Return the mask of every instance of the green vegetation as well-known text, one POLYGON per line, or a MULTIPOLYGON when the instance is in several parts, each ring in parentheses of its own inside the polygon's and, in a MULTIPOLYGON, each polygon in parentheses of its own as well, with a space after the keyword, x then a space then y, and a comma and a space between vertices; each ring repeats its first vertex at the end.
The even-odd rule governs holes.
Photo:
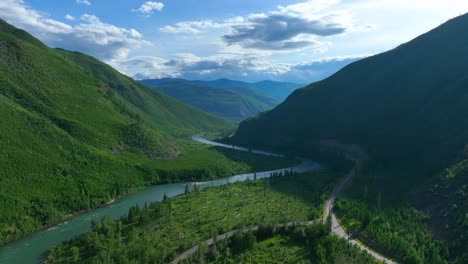
POLYGON ((468 75, 466 71, 468 64, 468 36, 463 33, 468 24, 468 13, 451 20, 437 28, 393 50, 352 63, 331 77, 294 92, 285 102, 271 111, 242 123, 233 139, 236 143, 262 148, 274 148, 309 156, 325 146, 326 141, 334 140, 344 144, 355 144, 366 150, 370 158, 368 168, 372 172, 362 176, 358 183, 353 183, 342 203, 342 220, 346 222, 355 220, 361 222, 362 240, 368 235, 371 243, 400 260, 421 263, 438 260, 438 255, 444 259, 460 263, 467 263, 467 211, 465 194, 467 181, 464 163, 468 138, 468 123, 464 121, 468 113, 468 75), (444 241, 439 247, 432 237, 444 241), (366 200, 355 193, 368 193, 366 200), (410 223, 404 223, 399 219, 404 216, 410 223), (447 39, 451 48, 447 49, 447 39))
MULTIPOLYGON (((298 163, 299 161, 292 158, 283 158, 252 154, 235 150, 218 147, 212 147, 198 143, 190 142, 184 144, 184 152, 177 159, 167 160, 159 160, 149 163, 148 166, 153 166, 158 169, 173 172, 181 175, 170 182, 179 181, 183 176, 187 177, 182 181, 206 180, 230 176, 242 173, 267 171, 276 169, 289 167, 298 163)), ((170 177, 165 178, 170 179, 170 177)))
MULTIPOLYGON (((217 244, 216 250, 222 252, 220 256, 216 256, 215 251, 211 250, 211 257, 216 259, 212 263, 260 263, 264 264, 269 263, 288 263, 295 264, 307 261, 307 255, 305 245, 300 244, 289 238, 280 236, 274 236, 276 237, 269 238, 262 241, 257 241, 253 248, 239 254, 232 254, 235 256, 230 256, 229 251, 225 250, 220 250, 217 244)), ((235 243, 229 241, 233 244, 235 243)))
POLYGON ((447 263, 451 258, 447 243, 437 241, 427 228, 428 214, 411 206, 408 202, 411 199, 407 191, 409 185, 414 181, 414 177, 405 177, 397 181, 390 175, 405 175, 404 172, 381 168, 369 163, 366 168, 361 170, 353 177, 351 181, 335 204, 335 212, 342 226, 355 238, 361 241, 367 246, 384 255, 395 259, 400 263, 447 263))
MULTIPOLYGON (((460 263, 468 263, 468 160, 462 160, 462 161, 445 170, 440 177, 436 178, 430 185, 429 190, 431 191, 422 196, 423 200, 429 201, 429 203, 420 202, 423 208, 429 212, 432 216, 428 223, 432 228, 436 237, 448 241, 449 252, 453 253, 451 257, 455 259, 460 263)), ((465 156, 468 156, 468 152, 465 152, 465 156)))
POLYGON ((169 79, 167 80, 145 80, 141 82, 157 90, 188 104, 213 114, 238 121, 240 121, 248 117, 253 116, 261 112, 271 109, 279 103, 268 96, 259 93, 249 88, 241 87, 230 89, 225 89, 208 86, 185 80, 176 80, 169 79))
MULTIPOLYGON (((144 86, 121 74, 107 65, 84 54, 49 48, 27 33, 0 20, 0 126, 0 244, 4 244, 29 232, 59 220, 68 215, 104 204, 113 198, 149 184, 182 180, 190 173, 172 170, 162 163, 177 157, 188 162, 185 151, 196 148, 185 146, 187 137, 201 131, 218 131, 232 128, 232 123, 187 105, 144 86)), ((192 167, 186 169, 197 170, 193 177, 203 178, 205 173, 212 177, 218 173, 225 175, 234 172, 245 172, 256 161, 251 155, 252 161, 240 163, 230 161, 227 153, 198 146, 206 158, 216 158, 221 160, 219 164, 206 167, 192 167)))
POLYGON ((424 224, 426 217, 420 212, 412 208, 407 207, 387 208, 379 210, 375 208, 369 209, 365 203, 346 199, 338 200, 336 205, 337 215, 340 219, 342 225, 356 238, 365 244, 378 252, 396 259, 402 263, 414 264, 431 263, 446 263, 443 259, 449 256, 443 256, 443 248, 439 243, 435 242, 424 224))
POLYGON ((92 232, 53 248, 49 253, 48 259, 50 263, 68 263, 78 253, 79 263, 104 263, 109 260, 118 263, 126 263, 130 261, 141 263, 148 263, 152 260, 157 260, 157 263, 166 263, 185 250, 213 236, 232 230, 257 224, 282 223, 314 219, 320 216, 323 204, 331 190, 341 176, 327 171, 318 172, 302 174, 231 184, 219 187, 215 187, 200 191, 194 186, 187 186, 187 194, 149 205, 146 209, 132 208, 128 216, 118 221, 110 221, 105 218, 99 223, 94 223, 92 232))
POLYGON ((196 108, 183 104, 183 103, 161 93, 140 84, 127 76, 121 74, 111 67, 101 62, 90 56, 77 52, 71 52, 60 49, 54 50, 67 60, 71 60, 78 65, 80 69, 97 79, 96 87, 106 93, 110 92, 109 96, 112 100, 113 106, 125 115, 132 117, 136 115, 133 119, 146 121, 153 127, 170 135, 183 136, 189 136, 193 135, 194 131, 217 131, 231 128, 234 126, 230 122, 216 116, 204 112, 196 108))
POLYGON ((237 263, 264 264, 283 263, 296 264, 319 263, 354 264, 380 263, 371 256, 356 247, 349 244, 344 240, 329 234, 329 226, 321 224, 305 226, 293 226, 288 228, 280 227, 262 227, 259 231, 246 233, 242 234, 238 233, 227 241, 220 241, 206 251, 205 256, 199 253, 186 262, 187 263, 218 263, 229 264, 237 263))

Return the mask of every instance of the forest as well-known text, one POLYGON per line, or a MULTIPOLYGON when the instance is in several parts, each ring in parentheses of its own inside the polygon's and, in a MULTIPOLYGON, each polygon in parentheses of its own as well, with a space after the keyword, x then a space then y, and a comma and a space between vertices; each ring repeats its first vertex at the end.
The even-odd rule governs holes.
POLYGON ((420 264, 427 263, 447 263, 451 261, 458 263, 449 253, 448 243, 438 240, 429 231, 427 225, 429 218, 425 212, 417 209, 409 203, 408 193, 403 191, 409 183, 402 181, 391 181, 391 176, 402 172, 386 170, 387 175, 383 175, 382 168, 369 163, 365 168, 358 172, 344 191, 343 195, 336 201, 335 208, 336 214, 341 224, 356 239, 377 251, 402 263, 420 264))
POLYGON ((195 255, 181 263, 193 264, 198 263, 212 263, 231 264, 238 263, 261 264, 285 263, 290 264, 309 264, 313 263, 322 264, 332 263, 341 264, 368 264, 381 263, 365 252, 356 247, 351 245, 344 240, 330 234, 330 226, 326 224, 318 224, 303 226, 280 226, 276 225, 262 226, 257 231, 239 232, 234 234, 231 238, 220 241, 215 241, 213 245, 209 247, 202 244, 199 245, 199 249, 195 255))
MULTIPOLYGON (((40 189, 33 189, 18 184, 22 179, 21 175, 6 177, 0 177, 0 206, 2 210, 0 217, 0 244, 7 242, 44 225, 61 220, 65 217, 84 210, 88 210, 105 204, 113 199, 135 191, 146 186, 158 184, 214 179, 254 171, 265 171, 290 166, 298 162, 294 159, 278 158, 213 147, 208 147, 198 143, 184 143, 184 152, 178 159, 149 161, 139 162, 134 165, 139 156, 131 153, 124 155, 128 162, 116 162, 110 155, 96 156, 89 152, 80 153, 75 151, 72 166, 64 165, 54 168, 50 168, 51 178, 35 177, 33 183, 40 189), (84 174, 94 177, 79 177, 84 174)), ((32 162, 25 167, 25 171, 33 170, 41 164, 32 162)), ((15 175, 12 170, 5 168, 0 175, 15 175)), ((51 155, 49 159, 56 157, 51 155)))
POLYGON ((107 218, 93 224, 92 231, 73 240, 65 242, 51 249, 47 258, 48 263, 65 263, 75 260, 80 263, 104 263, 108 262, 123 263, 135 262, 142 263, 151 263, 153 259, 160 263, 167 263, 174 259, 177 255, 209 238, 229 231, 257 225, 271 225, 285 223, 293 221, 306 221, 319 218, 322 214, 322 207, 333 187, 342 175, 333 172, 324 170, 319 172, 280 176, 267 179, 256 180, 199 190, 194 186, 187 185, 185 194, 177 197, 164 199, 164 202, 149 204, 143 208, 135 207, 130 210, 128 216, 116 221, 111 221, 107 218))

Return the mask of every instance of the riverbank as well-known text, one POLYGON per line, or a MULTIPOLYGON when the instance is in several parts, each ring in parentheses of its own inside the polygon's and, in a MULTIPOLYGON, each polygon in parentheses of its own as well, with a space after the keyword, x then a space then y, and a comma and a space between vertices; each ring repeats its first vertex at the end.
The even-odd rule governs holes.
MULTIPOLYGON (((87 211, 77 214, 60 222, 60 225, 50 225, 40 231, 32 233, 27 236, 10 243, 6 246, 0 247, 0 263, 38 263, 40 257, 46 250, 62 241, 70 239, 89 231, 91 221, 95 220, 99 220, 106 215, 113 219, 117 219, 127 214, 129 208, 137 204, 143 207, 145 203, 149 203, 162 200, 165 193, 170 197, 184 193, 186 183, 172 183, 174 184, 156 185, 145 188, 137 189, 132 193, 123 196, 115 200, 112 204, 93 210, 87 211)), ((300 172, 319 169, 319 165, 310 160, 300 160, 301 163, 298 165, 276 170, 253 173, 241 174, 230 177, 208 181, 203 181, 198 184, 203 188, 221 185, 231 182, 242 181, 248 179, 253 179, 255 175, 259 178, 269 177, 271 173, 278 173, 292 170, 300 172)))
POLYGON ((80 262, 87 263, 104 261, 98 251, 88 251, 101 248, 110 254, 109 258, 140 263, 148 263, 144 260, 157 260, 167 264, 173 260, 172 256, 192 247, 205 240, 214 234, 220 234, 247 226, 253 226, 265 223, 306 222, 319 216, 323 202, 322 198, 336 183, 339 179, 338 175, 325 170, 292 175, 287 173, 267 179, 254 180, 252 176, 246 181, 211 187, 205 183, 206 189, 195 189, 191 186, 189 192, 172 198, 167 198, 163 202, 150 204, 139 210, 133 209, 129 216, 116 221, 102 221, 99 226, 79 239, 66 242, 53 249, 48 257, 57 263, 66 263, 71 255, 74 248, 86 249, 87 255, 80 258, 80 262), (143 254, 147 257, 139 259, 143 254))
MULTIPOLYGON (((205 143, 198 143, 192 140, 190 146, 187 142, 187 151, 185 156, 176 160, 168 161, 155 161, 154 164, 145 164, 153 169, 147 171, 148 176, 144 179, 137 178, 133 187, 132 183, 122 184, 122 187, 109 188, 107 192, 100 191, 101 197, 94 196, 93 192, 87 193, 94 200, 91 204, 91 208, 72 212, 61 207, 53 210, 55 211, 52 221, 40 226, 38 222, 28 228, 20 228, 10 235, 0 239, 0 247, 7 246, 38 231, 42 231, 64 222, 80 214, 104 207, 110 202, 123 196, 134 193, 151 186, 184 182, 203 181, 227 177, 252 171, 267 171, 273 169, 295 165, 301 161, 290 159, 286 160, 275 157, 267 157, 264 155, 256 155, 251 153, 243 152, 215 146, 211 147, 205 143), (153 179, 159 181, 156 185, 153 179), (116 193, 121 195, 114 196, 116 193)), ((58 202, 41 203, 41 205, 50 208, 55 208, 50 204, 61 204, 58 202)), ((69 199, 80 200, 89 198, 72 197, 69 199)), ((76 190, 70 190, 71 193, 76 193, 76 190)), ((78 207, 85 208, 84 204, 78 207)))

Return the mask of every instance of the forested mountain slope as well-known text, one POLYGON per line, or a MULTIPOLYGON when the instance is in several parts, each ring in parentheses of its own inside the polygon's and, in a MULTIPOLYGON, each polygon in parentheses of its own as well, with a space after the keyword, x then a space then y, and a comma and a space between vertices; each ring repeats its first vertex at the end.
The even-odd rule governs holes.
MULTIPOLYGON (((393 206, 391 201, 410 202, 417 205, 429 218, 428 223, 436 237, 448 242, 450 250, 442 250, 447 258, 456 259, 461 263, 468 261, 467 248, 468 211, 465 205, 466 198, 466 166, 468 135, 468 37, 465 30, 468 26, 468 15, 462 15, 419 37, 390 51, 355 62, 327 79, 297 90, 283 103, 271 111, 242 123, 232 140, 246 145, 276 148, 308 154, 314 153, 327 139, 346 144, 357 144, 366 150, 371 158, 371 168, 351 184, 347 194, 372 208, 365 213, 356 207, 356 203, 343 214, 351 219, 353 210, 359 220, 382 219, 382 206, 393 206), (426 195, 430 188, 432 198, 426 195)), ((424 261, 424 254, 419 251, 417 259, 424 261)), ((390 240, 393 245, 400 245, 397 240, 390 240)), ((381 223, 377 227, 382 230, 386 226, 381 223)), ((367 230, 364 223, 361 230, 367 230)), ((416 219, 426 219, 419 215, 416 219)), ((375 243, 377 237, 371 237, 375 243)))
POLYGON ((227 118, 238 120, 242 120, 264 111, 269 110, 278 105, 277 101, 252 89, 245 87, 221 88, 214 87, 195 82, 184 80, 169 79, 164 81, 154 80, 143 80, 142 83, 181 101, 210 113, 227 118))
POLYGON ((209 131, 231 127, 230 123, 218 117, 201 111, 144 86, 117 72, 109 66, 83 54, 49 48, 27 33, 0 20, 0 235, 0 244, 72 213, 97 206, 133 188, 165 180, 147 166, 152 161, 177 157, 185 149, 178 142, 178 137, 191 135, 200 131, 209 131))
POLYGON ((464 121, 468 113, 468 35, 463 33, 468 23, 468 14, 455 19, 428 33, 391 51, 353 63, 329 78, 296 91, 282 104, 268 113, 242 123, 235 137, 239 142, 270 146, 293 146, 297 148, 306 148, 322 140, 335 139, 343 143, 360 144, 373 156, 383 161, 392 162, 396 161, 422 165, 428 163, 427 169, 441 169, 461 154, 468 140, 468 122, 464 121))

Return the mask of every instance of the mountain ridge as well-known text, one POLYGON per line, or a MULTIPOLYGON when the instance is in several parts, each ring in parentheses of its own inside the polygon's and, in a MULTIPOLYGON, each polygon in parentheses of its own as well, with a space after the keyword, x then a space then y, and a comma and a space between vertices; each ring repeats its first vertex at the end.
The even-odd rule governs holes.
POLYGON ((184 175, 160 169, 156 164, 159 160, 172 159, 186 151, 183 141, 187 136, 204 131, 216 131, 233 127, 230 122, 185 104, 142 85, 121 74, 108 65, 81 53, 49 48, 27 32, 14 27, 0 19, 0 133, 0 209, 0 245, 52 222, 60 220, 66 215, 96 207, 139 187, 164 181, 176 180, 184 175))
POLYGON ((278 104, 276 100, 251 88, 243 87, 222 88, 206 85, 203 82, 178 79, 153 79, 139 81, 142 83, 157 90, 184 102, 207 112, 220 116, 234 120, 239 121, 252 116, 264 111, 269 110, 278 104))

